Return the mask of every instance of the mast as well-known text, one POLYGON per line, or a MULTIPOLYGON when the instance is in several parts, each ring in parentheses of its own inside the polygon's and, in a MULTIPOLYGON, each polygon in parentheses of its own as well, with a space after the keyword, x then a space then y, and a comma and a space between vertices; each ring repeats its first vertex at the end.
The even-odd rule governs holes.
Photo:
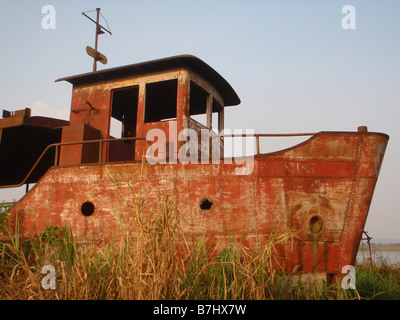
MULTIPOLYGON (((94 49, 88 46, 86 48, 88 55, 92 56, 94 60, 93 65, 93 72, 97 71, 97 62, 99 61, 104 64, 108 63, 107 62, 107 58, 102 54, 98 51, 98 36, 105 33, 104 31, 108 32, 111 36, 112 35, 111 31, 110 31, 104 27, 99 23, 101 13, 100 12, 101 8, 96 8, 97 16, 95 21, 91 18, 84 12, 82 12, 82 15, 86 16, 87 18, 96 24, 95 44, 95 48, 94 49)), ((106 20, 107 26, 108 28, 108 24, 106 20)))
MULTIPOLYGON (((95 50, 97 53, 98 49, 98 37, 100 34, 104 34, 104 33, 101 29, 100 24, 99 26, 100 8, 96 8, 97 14, 96 25, 96 29, 95 46, 95 50)), ((97 69, 97 58, 94 58, 93 69, 93 71, 96 71, 97 69)))

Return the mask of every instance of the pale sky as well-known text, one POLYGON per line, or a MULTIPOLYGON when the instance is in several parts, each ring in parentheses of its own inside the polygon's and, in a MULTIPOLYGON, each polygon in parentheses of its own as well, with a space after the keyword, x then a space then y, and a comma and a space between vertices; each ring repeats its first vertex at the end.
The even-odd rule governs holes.
MULTIPOLYGON (((253 0, 245 1, 174 1, 56 1, 0 0, 0 109, 15 110, 30 107, 33 114, 69 119, 72 85, 66 82, 54 83, 58 78, 92 71, 92 60, 85 52, 86 45, 94 46, 95 25, 80 13, 100 7, 113 35, 104 34, 99 37, 99 50, 108 57, 108 66, 98 65, 98 70, 182 54, 193 54, 209 64, 229 82, 241 98, 241 105, 226 109, 225 122, 227 128, 254 129, 256 133, 278 133, 336 131, 354 131, 361 125, 368 126, 369 131, 383 132, 391 136, 365 228, 373 238, 400 238, 400 216, 397 201, 399 195, 398 182, 400 178, 400 116, 400 0, 367 1, 341 1, 337 0, 313 1, 257 1, 253 0), (44 29, 42 7, 51 4, 55 9, 55 29, 44 29), (344 5, 352 5, 355 9, 355 29, 343 29, 342 20, 347 15, 341 12, 344 5)), ((276 139, 263 141, 263 151, 271 151, 290 146, 300 140, 287 140, 279 145, 276 139)), ((24 191, 0 190, 0 199, 7 200, 20 197, 24 191)))

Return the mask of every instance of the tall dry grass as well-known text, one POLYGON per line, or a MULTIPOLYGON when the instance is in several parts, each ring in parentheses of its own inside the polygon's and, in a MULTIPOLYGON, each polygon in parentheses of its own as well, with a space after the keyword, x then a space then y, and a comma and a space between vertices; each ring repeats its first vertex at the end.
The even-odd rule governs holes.
POLYGON ((276 269, 274 245, 293 235, 275 233, 261 251, 255 253, 234 240, 217 255, 213 255, 205 240, 201 239, 190 246, 179 226, 179 216, 167 197, 161 201, 148 217, 141 216, 143 202, 135 198, 134 205, 135 218, 129 224, 123 223, 125 218, 121 214, 121 231, 123 235, 121 239, 100 247, 91 242, 79 243, 74 239, 72 231, 66 227, 59 229, 50 227, 41 235, 32 239, 20 239, 17 232, 11 236, 11 242, 0 244, 0 299, 103 299, 156 300, 169 299, 297 299, 334 299, 343 298, 343 294, 336 289, 324 285, 311 287, 276 269), (55 289, 43 289, 42 280, 46 274, 41 274, 42 268, 48 264, 55 268, 55 289))

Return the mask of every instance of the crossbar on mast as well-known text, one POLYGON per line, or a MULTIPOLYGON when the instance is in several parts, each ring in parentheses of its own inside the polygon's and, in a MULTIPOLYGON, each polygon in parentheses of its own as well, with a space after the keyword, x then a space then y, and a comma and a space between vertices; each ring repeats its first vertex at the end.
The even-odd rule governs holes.
POLYGON ((110 31, 101 25, 100 25, 99 21, 100 15, 100 8, 96 8, 97 13, 97 17, 96 21, 95 21, 83 12, 82 11, 82 15, 83 15, 96 24, 96 31, 95 44, 95 48, 94 50, 96 54, 94 55, 93 72, 97 71, 97 62, 102 59, 100 58, 101 54, 98 51, 98 37, 100 34, 104 34, 104 31, 103 33, 102 29, 109 33, 111 35, 112 35, 111 31, 110 31))

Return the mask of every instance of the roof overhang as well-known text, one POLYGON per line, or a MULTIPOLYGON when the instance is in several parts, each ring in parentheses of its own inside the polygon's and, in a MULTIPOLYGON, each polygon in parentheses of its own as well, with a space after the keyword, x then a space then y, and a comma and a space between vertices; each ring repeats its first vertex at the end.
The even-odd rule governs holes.
POLYGON ((74 85, 83 85, 107 81, 133 76, 141 75, 176 68, 183 67, 194 71, 211 83, 221 94, 225 104, 225 106, 234 106, 240 104, 240 99, 229 83, 216 71, 202 60, 192 55, 180 55, 171 57, 119 67, 102 70, 78 75, 58 79, 56 82, 61 81, 67 81, 74 85))

